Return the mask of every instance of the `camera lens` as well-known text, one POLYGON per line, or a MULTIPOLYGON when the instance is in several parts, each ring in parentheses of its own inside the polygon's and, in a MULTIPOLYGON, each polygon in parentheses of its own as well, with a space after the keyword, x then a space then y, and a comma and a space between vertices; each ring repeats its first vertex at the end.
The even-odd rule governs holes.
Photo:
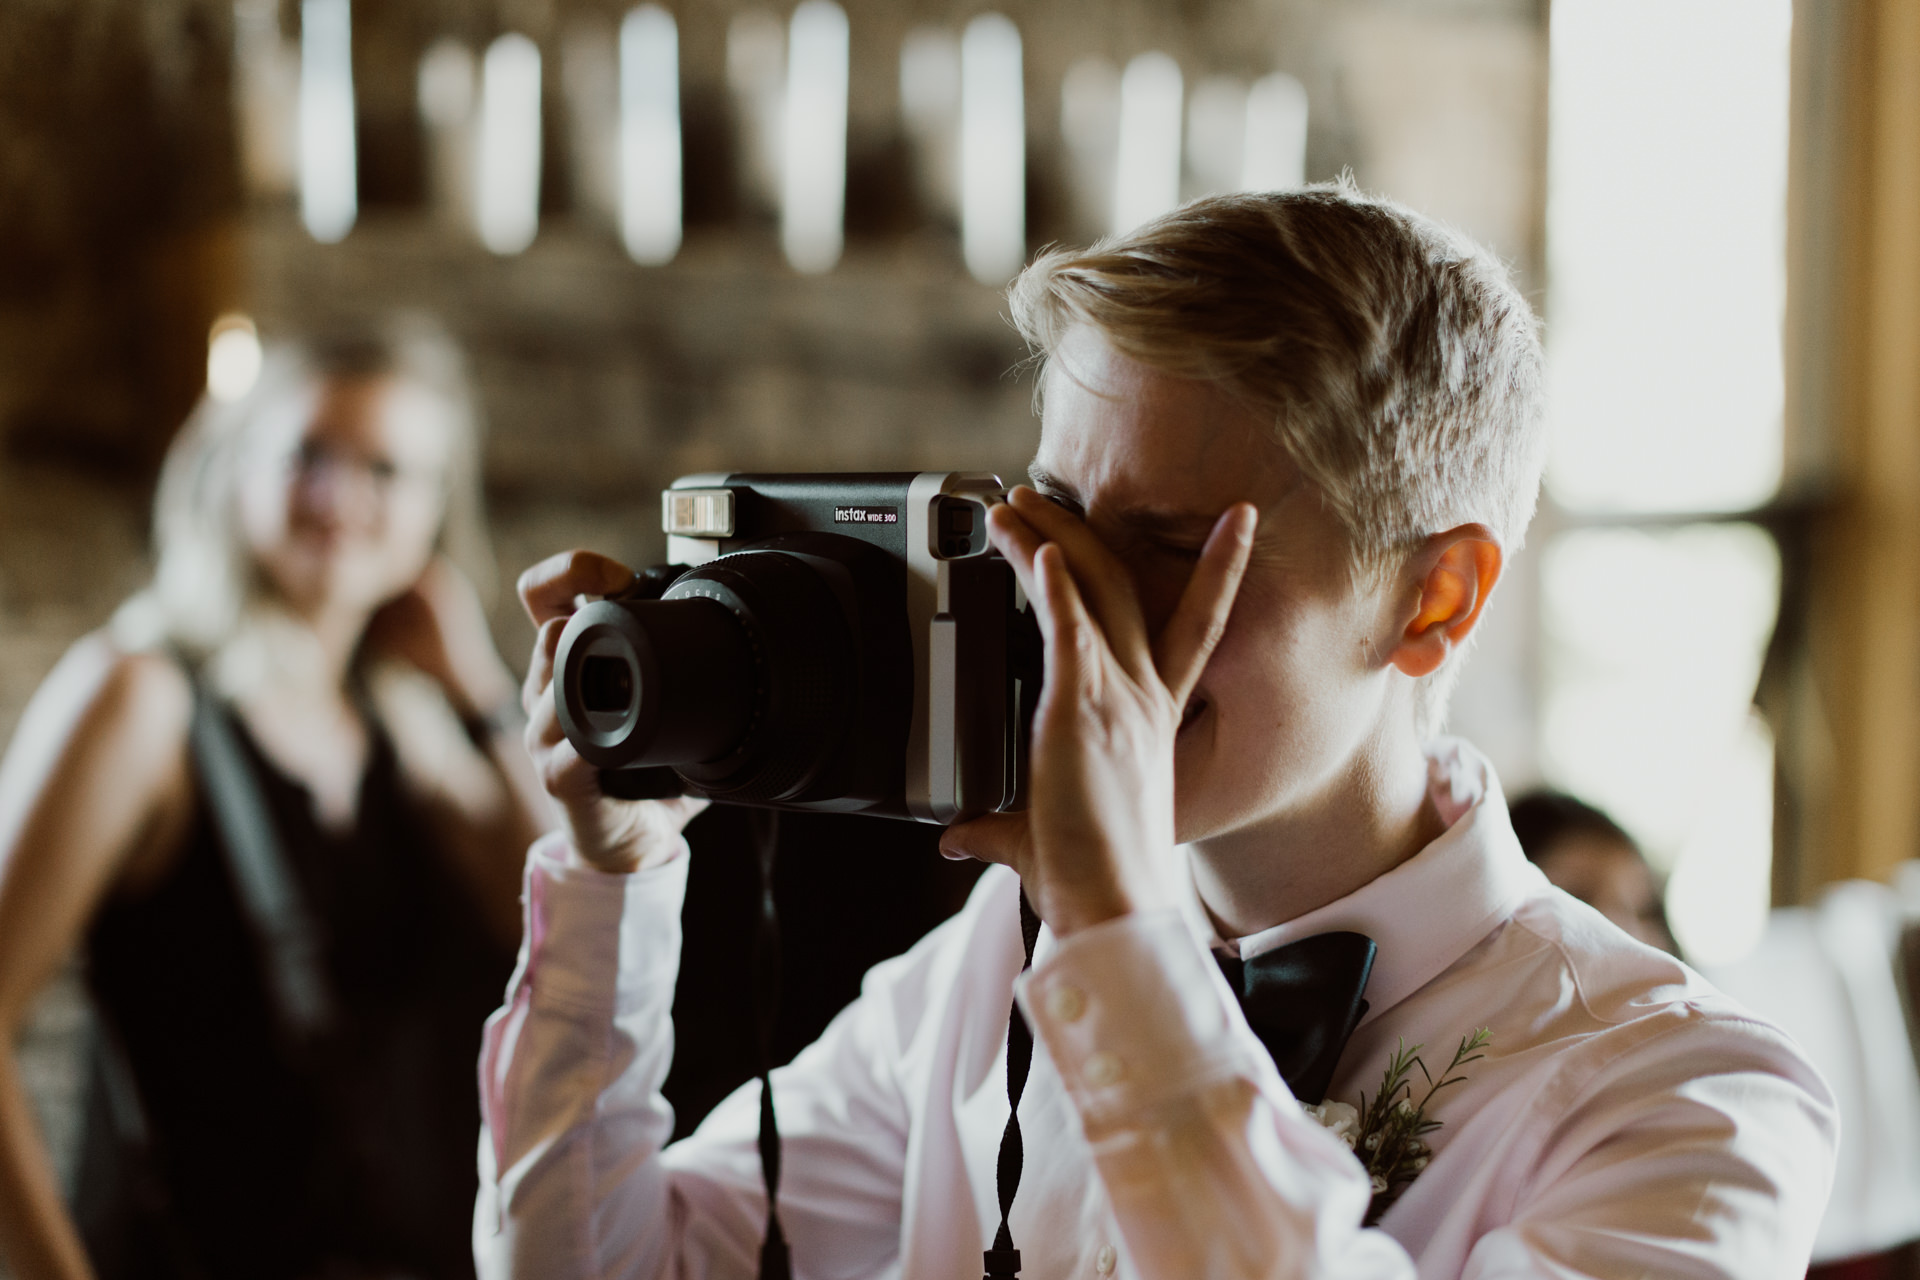
POLYGON ((802 793, 836 755, 847 730, 856 688, 855 644, 846 611, 853 589, 843 564, 798 549, 815 544, 803 536, 722 557, 690 572, 668 592, 669 597, 698 595, 725 602, 747 623, 760 665, 752 729, 739 751, 728 758, 681 767, 682 776, 712 798, 747 803, 778 802, 802 793))
POLYGON ((726 606, 708 598, 648 601, 602 601, 584 607, 569 621, 556 654, 556 707, 563 729, 587 761, 603 769, 681 765, 724 758, 744 741, 752 718, 756 665, 745 625, 726 606))
POLYGON ((631 707, 634 699, 633 667, 619 657, 589 656, 583 661, 580 679, 581 701, 587 711, 599 713, 623 713, 631 707))
POLYGON ((855 692, 855 646, 842 597, 853 593, 844 567, 828 558, 788 550, 758 549, 727 555, 682 575, 659 600, 601 601, 585 607, 570 620, 556 653, 557 708, 563 728, 585 760, 605 770, 672 766, 691 784, 714 798, 750 802, 775 802, 802 791, 834 757, 845 735, 855 692))

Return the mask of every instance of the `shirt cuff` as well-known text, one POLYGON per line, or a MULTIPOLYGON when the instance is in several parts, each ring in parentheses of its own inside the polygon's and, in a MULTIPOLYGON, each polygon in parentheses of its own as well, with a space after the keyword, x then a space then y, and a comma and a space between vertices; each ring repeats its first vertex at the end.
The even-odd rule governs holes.
POLYGON ((625 874, 597 871, 573 856, 565 837, 553 832, 535 843, 528 857, 524 896, 526 919, 524 978, 535 1006, 560 1007, 595 1016, 618 1016, 657 1000, 661 984, 670 989, 676 980, 681 939, 680 914, 686 886, 689 857, 684 839, 674 857, 643 870, 625 874))
POLYGON ((1198 1091, 1231 1076, 1259 1078, 1259 1067, 1226 1004, 1231 997, 1217 971, 1176 910, 1131 914, 1075 933, 1015 986, 1023 1013, 1060 1073, 1089 1133, 1122 1124, 1165 1101, 1198 1091))

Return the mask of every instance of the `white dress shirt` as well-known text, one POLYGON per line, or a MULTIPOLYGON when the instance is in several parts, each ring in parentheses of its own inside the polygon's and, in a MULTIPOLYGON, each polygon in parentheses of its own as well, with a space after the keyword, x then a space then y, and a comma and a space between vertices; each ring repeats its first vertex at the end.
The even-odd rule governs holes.
MULTIPOLYGON (((1018 995, 1038 1042, 1020 1113, 1026 1163, 1011 1221, 1026 1280, 1117 1275, 1164 1280, 1253 1277, 1789 1277, 1802 1275, 1831 1180, 1836 1122, 1827 1087, 1790 1041, 1667 956, 1640 945, 1547 882, 1521 855, 1490 767, 1469 746, 1446 740, 1431 747, 1431 792, 1449 829, 1415 857, 1343 899, 1236 944, 1243 958, 1318 932, 1355 929, 1378 941, 1366 1015, 1343 1054, 1328 1099, 1355 1103, 1375 1090, 1396 1044, 1419 1045, 1436 1070, 1477 1027, 1491 1031, 1489 1054, 1434 1103, 1433 1159, 1375 1228, 1362 1228, 1371 1190, 1360 1161, 1293 1101, 1209 956, 1204 916, 1191 909, 1137 913, 1057 941, 1045 932, 1018 995)), ((529 859, 526 942, 504 1006, 487 1025, 481 1068, 484 1118, 474 1244, 482 1277, 754 1277, 765 1212, 756 1144, 758 1084, 743 1086, 679 1144, 659 1088, 668 1071, 686 856, 629 877, 585 870, 549 841, 529 859)), ((779 1205, 797 1280, 975 1278, 998 1221, 995 1163, 1006 1117, 1006 1023, 1022 957, 1015 876, 990 868, 959 915, 866 977, 861 996, 773 1082, 785 1152, 779 1205)))

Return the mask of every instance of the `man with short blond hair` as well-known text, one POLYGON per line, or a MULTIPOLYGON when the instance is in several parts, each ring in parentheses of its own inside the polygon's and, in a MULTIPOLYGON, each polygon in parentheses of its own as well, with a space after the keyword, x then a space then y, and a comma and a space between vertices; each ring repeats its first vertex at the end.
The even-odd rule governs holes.
MULTIPOLYGON (((1044 359, 1042 433, 1029 488, 992 509, 989 534, 1033 601, 1047 647, 1027 808, 950 828, 944 850, 995 863, 960 914, 868 977, 861 997, 775 1080, 785 1147, 779 1210, 798 1277, 939 1277, 990 1274, 1197 1277, 1798 1276, 1831 1178, 1834 1121, 1827 1089, 1784 1035, 1548 885, 1520 854, 1493 771, 1466 743, 1435 737, 1447 685, 1530 518, 1542 463, 1541 360, 1534 318, 1498 263, 1469 242, 1396 205, 1333 186, 1201 200, 1092 250, 1046 254, 1013 287, 1014 316, 1044 359), (1037 1043, 1007 1164, 1008 1001, 1014 994, 1037 1043), (1024 977, 1023 900, 1045 921, 1024 977)), ((745 1086, 677 1145, 663 1099, 691 802, 611 802, 557 729, 549 683, 554 645, 574 598, 622 586, 624 567, 577 552, 529 570, 521 592, 541 632, 528 682, 529 740, 567 824, 529 858, 528 943, 507 1003, 488 1027, 476 1248, 483 1275, 753 1276, 767 1215, 755 1145, 758 1086, 745 1086)))

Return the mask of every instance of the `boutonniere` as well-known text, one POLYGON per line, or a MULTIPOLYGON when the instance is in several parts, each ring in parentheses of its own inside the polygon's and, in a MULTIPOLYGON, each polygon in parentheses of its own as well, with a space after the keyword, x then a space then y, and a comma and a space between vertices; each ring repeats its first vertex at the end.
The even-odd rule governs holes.
POLYGON ((1466 1080, 1460 1069, 1483 1058, 1492 1037, 1485 1027, 1462 1040, 1446 1070, 1436 1079, 1427 1069, 1421 1056, 1422 1044, 1407 1048, 1402 1040, 1384 1072, 1380 1088, 1370 1102, 1363 1091, 1359 1108, 1336 1101, 1304 1107, 1305 1113, 1346 1144, 1362 1161, 1371 1180, 1372 1196, 1365 1222, 1372 1227, 1430 1161, 1432 1152, 1424 1136, 1441 1127, 1442 1121, 1428 1117, 1429 1107, 1440 1090, 1466 1080), (1412 1073, 1417 1070, 1427 1085, 1416 1102, 1412 1073))

